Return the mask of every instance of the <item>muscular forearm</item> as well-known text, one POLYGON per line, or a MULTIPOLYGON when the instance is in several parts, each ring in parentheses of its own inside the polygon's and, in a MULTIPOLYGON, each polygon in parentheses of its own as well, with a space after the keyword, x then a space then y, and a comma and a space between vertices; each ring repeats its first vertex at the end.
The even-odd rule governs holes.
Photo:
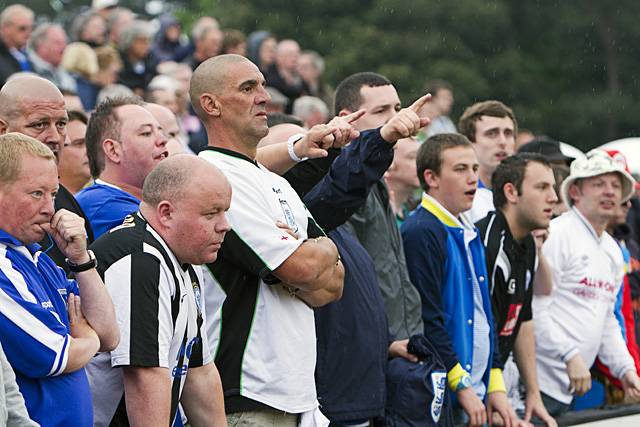
POLYGON ((221 427, 227 427, 224 405, 224 401, 220 376, 216 367, 212 362, 202 367, 192 368, 188 370, 187 377, 182 395, 181 403, 191 426, 196 427, 204 426, 221 427))
POLYGON ((310 292, 325 288, 332 273, 338 259, 338 252, 334 243, 329 238, 311 239, 306 241, 279 267, 274 271, 274 275, 287 284, 294 288, 310 292))
POLYGON ((168 368, 144 368, 124 367, 123 372, 126 406, 129 423, 132 427, 143 427, 170 426, 171 391, 171 383, 168 368))
POLYGON ((97 334, 100 341, 100 351, 109 351, 114 349, 118 345, 119 339, 119 331, 116 320, 114 307, 105 285, 95 269, 92 269, 85 272, 75 274, 82 300, 82 311, 87 320, 97 334))
POLYGON ((342 294, 344 279, 344 268, 342 263, 338 263, 332 270, 329 270, 319 278, 324 284, 323 288, 312 291, 299 290, 297 296, 312 307, 320 307, 341 298, 342 294))
POLYGON ((522 323, 515 342, 514 349, 514 354, 517 365, 528 395, 533 394, 539 394, 539 389, 537 379, 537 375, 535 351, 535 338, 533 321, 527 321, 522 323))

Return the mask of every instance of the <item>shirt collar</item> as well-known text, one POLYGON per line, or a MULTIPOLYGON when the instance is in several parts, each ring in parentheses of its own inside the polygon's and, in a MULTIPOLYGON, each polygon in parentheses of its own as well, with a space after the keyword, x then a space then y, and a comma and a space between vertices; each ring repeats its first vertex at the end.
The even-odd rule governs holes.
POLYGON ((258 163, 254 160, 243 154, 242 153, 231 150, 224 148, 219 147, 207 146, 204 150, 212 151, 221 153, 247 161, 253 164, 257 167, 259 167, 258 163))
POLYGON ((601 242, 601 238, 603 237, 606 232, 606 229, 599 238, 595 230, 592 226, 591 224, 575 206, 574 206, 570 209, 574 213, 587 229, 594 239, 599 243, 601 242))
POLYGON ((460 214, 459 218, 457 218, 445 208, 435 199, 426 193, 423 193, 421 205, 424 209, 428 211, 438 218, 441 222, 450 227, 463 228, 473 230, 474 228, 469 222, 464 214, 460 214))
POLYGON ((32 254, 38 251, 42 247, 38 243, 34 243, 25 245, 25 244, 5 231, 0 229, 0 242, 7 245, 18 246, 25 246, 32 254))

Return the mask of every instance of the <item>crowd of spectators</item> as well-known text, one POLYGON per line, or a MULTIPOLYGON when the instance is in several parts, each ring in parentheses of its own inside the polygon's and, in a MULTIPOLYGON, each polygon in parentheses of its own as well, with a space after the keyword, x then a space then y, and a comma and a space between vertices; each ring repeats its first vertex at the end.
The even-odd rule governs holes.
POLYGON ((417 100, 401 100, 391 80, 368 69, 345 77, 334 89, 323 80, 325 64, 321 55, 268 31, 244 32, 222 27, 213 16, 199 16, 187 36, 180 21, 168 14, 149 21, 111 0, 95 0, 68 24, 40 21, 26 5, 13 4, 0 11, 0 377, 0 424, 14 426, 102 425, 171 426, 449 426, 456 425, 557 426, 556 417, 581 408, 640 402, 640 192, 621 152, 594 150, 576 159, 562 152, 560 142, 519 128, 515 112, 497 99, 468 105, 456 125, 450 117, 454 100, 452 85, 443 79, 427 79, 417 100))

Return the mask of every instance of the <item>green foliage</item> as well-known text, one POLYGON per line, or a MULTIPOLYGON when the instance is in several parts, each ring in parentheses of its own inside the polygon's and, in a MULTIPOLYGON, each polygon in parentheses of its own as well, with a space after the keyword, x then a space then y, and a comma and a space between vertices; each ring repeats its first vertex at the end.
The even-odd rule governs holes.
POLYGON ((640 98, 640 84, 637 74, 640 64, 636 49, 640 42, 640 26, 636 24, 640 5, 636 0, 619 0, 613 3, 602 0, 567 1, 553 0, 514 1, 510 0, 274 0, 183 0, 170 3, 186 5, 176 13, 188 30, 199 15, 215 16, 224 28, 238 28, 248 34, 256 30, 269 30, 279 38, 291 37, 299 41, 303 48, 318 50, 327 62, 326 79, 334 87, 345 77, 355 72, 369 70, 387 75, 395 83, 405 106, 419 96, 427 78, 444 78, 453 84, 456 103, 452 117, 455 121, 465 107, 476 101, 493 98, 501 100, 514 108, 521 126, 555 137, 586 149, 616 138, 640 134, 640 126, 635 109, 640 98))

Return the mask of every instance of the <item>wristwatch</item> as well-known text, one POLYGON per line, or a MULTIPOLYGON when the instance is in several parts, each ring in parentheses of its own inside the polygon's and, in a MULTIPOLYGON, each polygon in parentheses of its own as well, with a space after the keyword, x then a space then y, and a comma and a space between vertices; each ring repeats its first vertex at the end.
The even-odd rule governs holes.
POLYGON ((70 271, 74 273, 78 273, 90 270, 97 267, 97 260, 92 250, 87 250, 90 260, 82 264, 75 264, 71 262, 68 258, 65 259, 70 271))
POLYGON ((458 383, 456 387, 456 392, 462 390, 466 389, 472 386, 471 376, 467 375, 463 375, 458 383))

